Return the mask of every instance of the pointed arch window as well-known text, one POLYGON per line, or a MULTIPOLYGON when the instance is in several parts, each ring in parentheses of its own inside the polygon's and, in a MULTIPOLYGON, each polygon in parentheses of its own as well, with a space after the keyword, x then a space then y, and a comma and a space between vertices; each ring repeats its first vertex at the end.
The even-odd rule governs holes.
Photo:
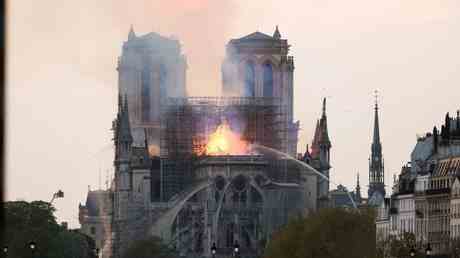
POLYGON ((144 122, 148 122, 150 117, 150 92, 152 80, 151 79, 151 71, 149 68, 150 66, 146 64, 146 66, 145 64, 141 73, 141 120, 144 122))
POLYGON ((255 97, 255 65, 252 61, 248 61, 245 65, 244 89, 243 96, 248 97, 255 97))
POLYGON ((273 69, 271 64, 267 62, 263 66, 263 96, 266 97, 273 97, 273 69))
POLYGON ((162 99, 164 99, 168 97, 167 92, 167 87, 166 83, 167 77, 167 70, 164 64, 161 64, 159 70, 160 91, 161 100, 162 99))

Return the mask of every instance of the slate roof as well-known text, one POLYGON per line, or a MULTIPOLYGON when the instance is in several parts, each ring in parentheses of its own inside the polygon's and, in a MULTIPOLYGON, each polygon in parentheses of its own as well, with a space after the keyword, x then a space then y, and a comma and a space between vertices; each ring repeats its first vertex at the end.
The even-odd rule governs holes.
POLYGON ((460 175, 460 158, 456 158, 444 159, 436 165, 433 175, 437 177, 448 176, 453 176, 460 175))
POLYGON ((381 191, 374 191, 374 192, 370 198, 369 197, 368 204, 371 206, 379 206, 383 203, 385 199, 383 195, 379 192, 381 191))
POLYGON ((85 206, 86 207, 88 212, 88 216, 97 216, 101 215, 101 211, 103 211, 106 203, 109 199, 109 192, 104 190, 97 190, 95 191, 90 191, 88 192, 85 206))

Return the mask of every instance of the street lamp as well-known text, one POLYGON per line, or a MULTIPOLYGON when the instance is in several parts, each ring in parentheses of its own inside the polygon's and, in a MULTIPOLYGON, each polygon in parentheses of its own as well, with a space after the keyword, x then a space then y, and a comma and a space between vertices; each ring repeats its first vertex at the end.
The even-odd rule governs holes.
POLYGON ((95 248, 93 249, 94 253, 94 257, 99 258, 99 248, 95 248))
POLYGON ((211 249, 212 257, 215 258, 216 253, 217 249, 216 247, 216 243, 214 242, 212 245, 211 249))
POLYGON ((432 251, 432 250, 429 243, 428 242, 427 247, 425 250, 427 258, 428 257, 429 257, 432 251))
POLYGON ((410 250, 410 257, 414 257, 415 255, 415 249, 412 247, 410 250))
POLYGON ((34 254, 36 250, 37 246, 37 245, 34 241, 30 241, 28 245, 31 251, 32 255, 33 258, 34 256, 34 254))
POLYGON ((238 254, 240 250, 239 249, 240 245, 239 247, 238 241, 235 241, 234 248, 234 256, 237 257, 238 257, 238 254))
POLYGON ((7 257, 8 255, 8 246, 4 246, 3 249, 4 257, 7 257))

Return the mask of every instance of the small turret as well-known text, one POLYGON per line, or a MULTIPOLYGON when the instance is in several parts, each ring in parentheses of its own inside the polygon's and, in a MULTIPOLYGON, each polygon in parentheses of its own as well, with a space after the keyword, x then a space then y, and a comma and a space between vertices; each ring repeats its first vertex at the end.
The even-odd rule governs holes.
POLYGON ((273 36, 274 39, 279 39, 277 40, 281 39, 281 35, 278 28, 278 25, 277 25, 274 33, 273 36))
POLYGON ((136 38, 136 35, 133 28, 133 25, 131 25, 130 30, 128 36, 128 41, 131 40, 132 40, 136 38))
POLYGON ((433 131, 433 153, 436 154, 438 150, 438 130, 436 126, 434 126, 433 131))
POLYGON ((457 137, 459 137, 460 139, 460 110, 457 110, 456 125, 456 131, 457 133, 456 132, 457 137))
POLYGON ((450 140, 451 132, 451 127, 450 122, 451 124, 451 119, 448 111, 445 118, 445 132, 446 140, 448 141, 450 140))

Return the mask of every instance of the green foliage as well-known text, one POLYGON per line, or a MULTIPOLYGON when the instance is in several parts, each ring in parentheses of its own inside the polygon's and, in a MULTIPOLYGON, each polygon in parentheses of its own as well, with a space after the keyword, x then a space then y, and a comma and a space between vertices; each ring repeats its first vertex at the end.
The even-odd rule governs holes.
POLYGON ((7 245, 9 257, 16 257, 29 258, 33 256, 28 244, 32 240, 38 245, 35 253, 35 257, 48 258, 60 258, 64 257, 85 258, 90 258, 91 249, 87 239, 80 233, 69 231, 57 224, 54 214, 55 208, 47 202, 39 201, 34 201, 30 203, 23 201, 17 201, 13 202, 8 202, 4 203, 5 219, 6 224, 2 244, 7 245))
POLYGON ((415 235, 409 232, 405 232, 398 236, 390 236, 388 239, 377 242, 377 257, 380 258, 388 257, 401 258, 405 258, 409 257, 410 250, 414 249, 415 253, 415 257, 423 257, 424 250, 420 249, 421 244, 416 243, 415 235))
POLYGON ((134 258, 132 257, 141 258, 172 258, 177 257, 176 252, 162 243, 160 239, 156 237, 150 237, 150 238, 138 241, 133 242, 129 248, 126 251, 123 256, 123 258, 134 258))
POLYGON ((375 233, 374 214, 372 210, 349 210, 340 208, 338 209, 324 209, 305 218, 300 218, 292 220, 289 224, 280 231, 274 234, 266 250, 265 255, 266 258, 328 258, 375 258, 375 233))

